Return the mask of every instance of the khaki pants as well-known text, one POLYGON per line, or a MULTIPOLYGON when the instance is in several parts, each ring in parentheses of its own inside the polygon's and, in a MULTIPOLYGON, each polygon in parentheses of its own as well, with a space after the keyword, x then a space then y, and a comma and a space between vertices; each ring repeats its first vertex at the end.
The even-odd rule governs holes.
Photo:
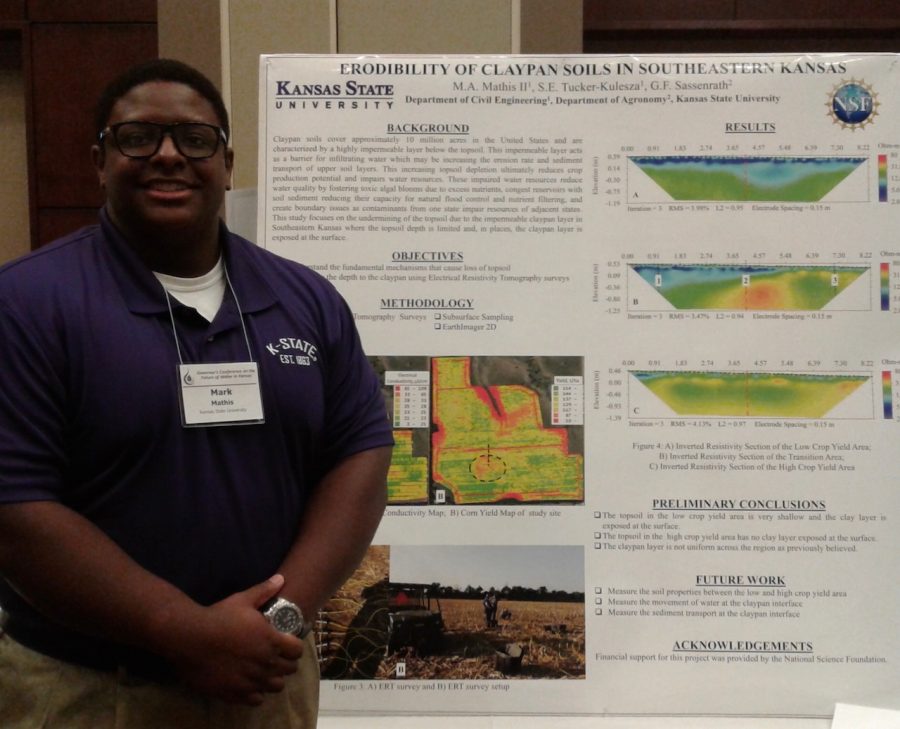
POLYGON ((288 677, 285 690, 277 694, 268 694, 263 705, 256 707, 238 706, 200 697, 178 686, 164 686, 64 663, 25 648, 0 632, 0 725, 5 729, 315 729, 318 707, 319 675, 312 634, 307 638, 304 654, 297 673, 288 677))

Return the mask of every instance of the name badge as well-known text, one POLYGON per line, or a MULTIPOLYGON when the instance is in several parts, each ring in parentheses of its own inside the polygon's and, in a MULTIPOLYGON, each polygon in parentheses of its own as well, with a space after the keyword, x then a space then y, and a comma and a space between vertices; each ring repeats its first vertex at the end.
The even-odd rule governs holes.
POLYGON ((178 369, 180 382, 182 419, 184 427, 238 424, 263 423, 264 419, 257 362, 235 362, 208 364, 179 364, 178 369))

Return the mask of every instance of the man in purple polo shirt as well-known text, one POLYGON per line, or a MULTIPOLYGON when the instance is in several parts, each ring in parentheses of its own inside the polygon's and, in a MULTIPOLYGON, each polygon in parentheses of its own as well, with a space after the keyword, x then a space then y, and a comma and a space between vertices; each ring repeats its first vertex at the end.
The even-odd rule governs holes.
POLYGON ((7 623, 0 639, 0 714, 4 728, 209 727, 310 727, 316 725, 318 672, 310 620, 361 559, 383 513, 392 438, 377 380, 364 357, 348 306, 325 280, 299 264, 279 258, 228 232, 218 217, 233 165, 226 110, 215 87, 197 71, 177 62, 161 60, 129 70, 107 88, 99 104, 93 157, 107 200, 98 226, 83 229, 0 269, 0 339, 4 356, 0 395, 0 600, 7 623))

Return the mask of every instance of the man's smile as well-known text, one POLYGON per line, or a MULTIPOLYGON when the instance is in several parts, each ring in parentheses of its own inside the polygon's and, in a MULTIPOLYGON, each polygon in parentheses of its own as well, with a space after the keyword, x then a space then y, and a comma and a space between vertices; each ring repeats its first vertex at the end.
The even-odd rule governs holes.
POLYGON ((174 192, 192 189, 193 186, 187 182, 180 180, 155 179, 149 181, 144 184, 145 188, 157 191, 170 192, 174 192))

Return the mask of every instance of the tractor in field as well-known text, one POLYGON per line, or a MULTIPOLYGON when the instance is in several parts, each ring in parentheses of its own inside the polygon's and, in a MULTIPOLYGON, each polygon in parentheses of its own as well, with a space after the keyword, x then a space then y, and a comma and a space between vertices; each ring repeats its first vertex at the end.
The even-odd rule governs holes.
POLYGON ((436 653, 441 649, 445 629, 439 600, 432 585, 415 583, 388 583, 388 620, 386 654, 390 655, 404 648, 411 648, 420 656, 436 653))

